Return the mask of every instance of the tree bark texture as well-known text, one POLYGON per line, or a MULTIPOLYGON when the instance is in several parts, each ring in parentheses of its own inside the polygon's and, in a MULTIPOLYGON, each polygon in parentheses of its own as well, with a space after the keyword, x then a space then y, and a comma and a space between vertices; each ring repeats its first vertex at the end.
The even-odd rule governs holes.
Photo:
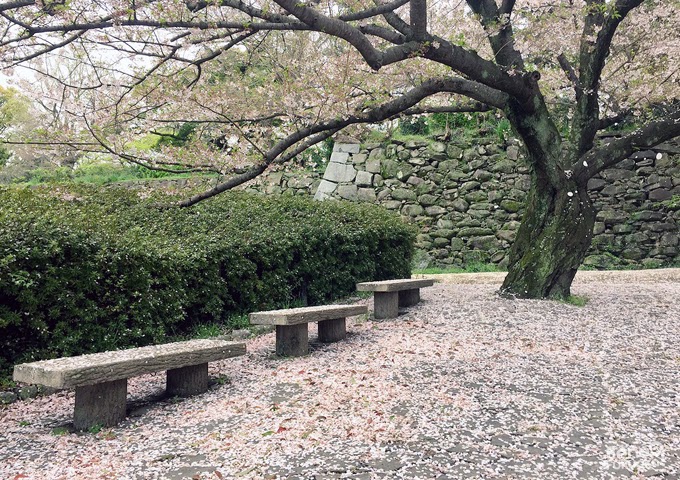
POLYGON ((567 299, 570 295, 570 287, 577 270, 585 257, 592 240, 592 234, 595 218, 595 211, 584 187, 578 188, 573 181, 558 190, 535 176, 527 201, 525 214, 514 244, 511 249, 508 273, 501 288, 501 294, 509 297, 567 299))

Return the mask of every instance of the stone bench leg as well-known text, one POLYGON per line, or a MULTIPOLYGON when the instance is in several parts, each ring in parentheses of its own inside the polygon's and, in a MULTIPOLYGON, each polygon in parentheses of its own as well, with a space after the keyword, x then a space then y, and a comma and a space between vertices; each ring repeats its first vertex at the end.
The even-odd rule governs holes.
POLYGON ((166 391, 169 396, 175 396, 186 397, 206 392, 208 388, 208 363, 167 370, 166 391))
POLYGON ((308 325, 305 323, 295 325, 276 325, 276 353, 280 356, 302 356, 308 354, 308 325))
POLYGON ((415 305, 420 302, 420 288, 405 290, 399 292, 399 304, 398 302, 399 307, 407 307, 415 305))
POLYGON ((374 292, 374 319, 386 319, 395 318, 398 316, 399 298, 399 292, 374 292))
POLYGON ((126 418, 127 379, 122 379, 94 385, 76 387, 75 392, 74 427, 78 430, 85 430, 95 426, 107 427, 116 425, 126 418))
POLYGON ((318 336, 320 342, 329 343, 340 341, 346 337, 346 318, 340 318, 338 319, 333 319, 318 322, 318 336))

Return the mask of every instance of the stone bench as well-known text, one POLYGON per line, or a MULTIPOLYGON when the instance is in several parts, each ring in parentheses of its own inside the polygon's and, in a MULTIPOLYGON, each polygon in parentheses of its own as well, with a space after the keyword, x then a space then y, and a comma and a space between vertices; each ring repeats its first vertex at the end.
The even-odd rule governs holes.
POLYGON ((318 322, 318 336, 320 341, 328 343, 344 339, 346 335, 346 317, 367 313, 367 307, 363 305, 326 305, 257 312, 251 313, 249 317, 252 324, 276 326, 276 354, 283 356, 300 356, 308 353, 308 322, 318 322))
POLYGON ((399 307, 407 307, 419 303, 420 299, 420 288, 432 286, 435 280, 429 279, 397 279, 392 280, 358 283, 356 287, 358 291, 370 291, 374 292, 374 317, 377 319, 382 319, 397 318, 399 307))
POLYGON ((75 388, 74 428, 81 430, 96 426, 113 426, 126 418, 127 378, 159 371, 167 370, 167 393, 171 396, 188 396, 204 392, 208 389, 208 362, 244 355, 246 351, 245 344, 216 339, 200 339, 181 342, 75 356, 15 365, 13 377, 15 381, 58 388, 75 388))

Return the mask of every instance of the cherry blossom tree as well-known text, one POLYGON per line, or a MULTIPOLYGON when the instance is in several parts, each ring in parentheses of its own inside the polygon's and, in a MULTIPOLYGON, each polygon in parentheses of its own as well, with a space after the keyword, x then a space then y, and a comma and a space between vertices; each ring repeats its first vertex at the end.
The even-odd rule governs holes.
POLYGON ((645 111, 646 104, 677 99, 680 16, 677 0, 469 0, 458 2, 418 0, 213 0, 41 0, 10 0, 1 2, 0 60, 5 69, 25 67, 59 82, 62 94, 53 100, 81 124, 98 148, 133 162, 174 170, 212 169, 228 176, 212 190, 181 202, 186 207, 255 178, 273 164, 283 162, 340 131, 416 113, 492 111, 502 112, 526 147, 532 180, 524 217, 510 255, 509 272, 501 289, 507 295, 532 298, 564 298, 591 242, 595 213, 586 188, 589 179, 641 149, 680 135, 680 109, 677 102, 628 133, 606 143, 599 140, 597 133, 628 116, 645 111), (130 147, 130 132, 154 130, 161 135, 175 136, 175 128, 191 123, 195 138, 210 139, 150 158, 130 147))
MULTIPOLYGON (((6 138, 14 132, 20 131, 28 127, 31 123, 30 110, 30 103, 29 99, 22 96, 16 89, 0 87, 0 139, 6 138)), ((13 153, 11 147, 0 144, 0 167, 4 165, 11 157, 13 153)))

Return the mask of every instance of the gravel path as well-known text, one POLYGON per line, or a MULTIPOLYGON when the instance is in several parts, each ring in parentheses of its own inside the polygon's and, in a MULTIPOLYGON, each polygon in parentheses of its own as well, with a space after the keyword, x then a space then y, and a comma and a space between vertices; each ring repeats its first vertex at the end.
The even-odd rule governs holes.
POLYGON ((211 364, 211 374, 220 380, 207 394, 179 401, 158 399, 163 390, 163 373, 130 379, 131 415, 122 425, 95 433, 64 433, 73 412, 73 392, 66 392, 0 407, 0 479, 8 479, 358 479, 559 479, 680 478, 680 269, 633 272, 582 272, 574 283, 573 293, 590 299, 584 307, 549 301, 507 300, 495 296, 503 274, 451 275, 422 292, 422 302, 394 320, 374 322, 361 317, 350 320, 348 340, 330 345, 314 345, 312 354, 304 358, 278 359, 273 356, 274 334, 248 340, 248 356, 211 364))

